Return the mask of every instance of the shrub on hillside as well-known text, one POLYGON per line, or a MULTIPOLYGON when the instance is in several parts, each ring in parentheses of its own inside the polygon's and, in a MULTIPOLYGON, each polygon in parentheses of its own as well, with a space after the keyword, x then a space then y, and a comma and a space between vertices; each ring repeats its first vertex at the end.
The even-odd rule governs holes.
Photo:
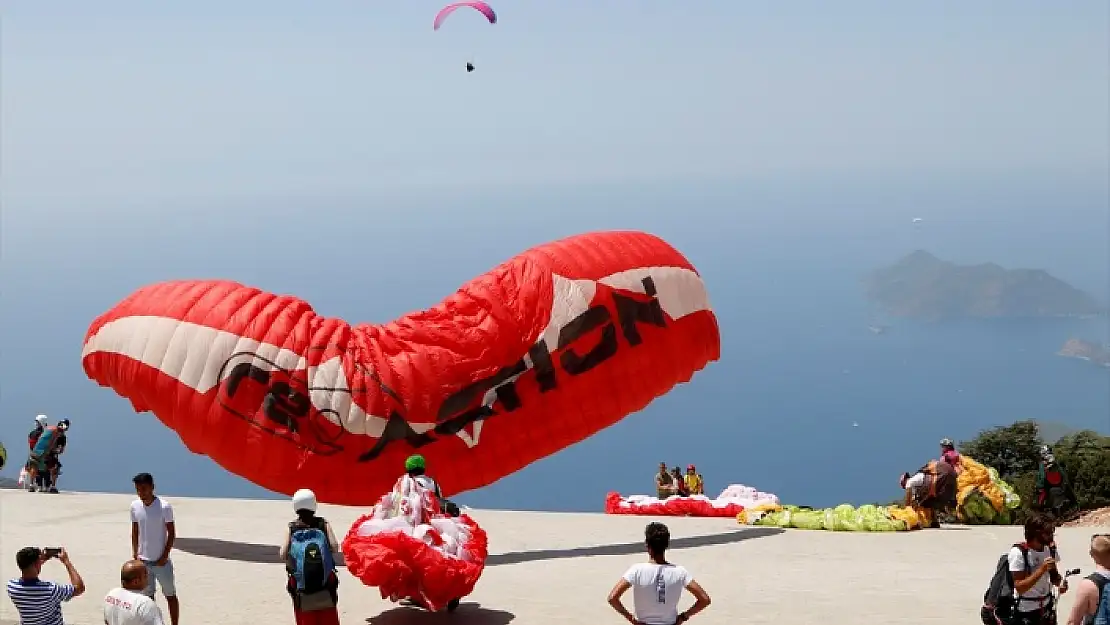
POLYGON ((1084 511, 1110 506, 1110 437, 1103 436, 1091 431, 1083 431, 1062 439, 1053 448, 1058 460, 1071 479, 1079 508, 1084 511))

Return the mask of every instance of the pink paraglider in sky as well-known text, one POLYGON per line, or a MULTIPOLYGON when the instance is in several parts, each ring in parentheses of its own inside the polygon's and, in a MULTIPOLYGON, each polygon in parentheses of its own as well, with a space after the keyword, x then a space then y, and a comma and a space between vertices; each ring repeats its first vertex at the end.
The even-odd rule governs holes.
POLYGON ((446 6, 439 11, 434 18, 433 29, 438 30, 446 18, 457 9, 465 7, 472 8, 484 15, 490 24, 495 24, 497 20, 496 14, 491 6, 485 2, 475 1, 477 2, 460 2, 451 4, 446 6))
MULTIPOLYGON (((435 16, 433 24, 433 29, 438 30, 449 15, 457 9, 465 7, 474 9, 480 13, 487 19, 490 24, 496 24, 497 17, 492 7, 485 2, 461 2, 450 4, 441 9, 435 16)), ((467 62, 466 69, 468 73, 473 72, 475 68, 472 62, 467 62)))

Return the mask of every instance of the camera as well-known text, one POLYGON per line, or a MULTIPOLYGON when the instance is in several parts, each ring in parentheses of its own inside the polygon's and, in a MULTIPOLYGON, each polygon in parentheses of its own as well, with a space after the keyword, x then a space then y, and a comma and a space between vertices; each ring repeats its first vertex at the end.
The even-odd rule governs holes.
POLYGON ((45 557, 47 559, 55 558, 59 556, 62 550, 61 548, 51 548, 47 547, 42 550, 45 557))

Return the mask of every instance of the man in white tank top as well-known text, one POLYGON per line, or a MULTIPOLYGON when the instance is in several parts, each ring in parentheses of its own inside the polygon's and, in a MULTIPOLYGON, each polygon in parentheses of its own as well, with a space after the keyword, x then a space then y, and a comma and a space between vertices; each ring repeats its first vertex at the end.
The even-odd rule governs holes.
POLYGON ((653 522, 648 525, 645 531, 646 545, 649 557, 648 562, 631 565, 609 594, 608 603, 633 625, 673 625, 683 623, 712 603, 710 597, 685 568, 668 562, 664 554, 669 546, 670 535, 668 528, 663 523, 653 522), (695 597, 695 605, 680 614, 676 608, 685 588, 695 597), (633 591, 634 613, 630 613, 621 602, 621 597, 630 587, 633 591))

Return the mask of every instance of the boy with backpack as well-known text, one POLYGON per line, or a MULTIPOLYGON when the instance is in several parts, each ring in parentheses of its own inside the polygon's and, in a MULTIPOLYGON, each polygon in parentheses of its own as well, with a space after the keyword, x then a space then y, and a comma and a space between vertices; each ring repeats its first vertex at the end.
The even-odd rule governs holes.
POLYGON ((1090 554, 1095 565, 1095 572, 1079 582, 1076 589, 1076 597, 1066 625, 1110 625, 1110 534, 1095 534, 1091 540, 1090 554))
POLYGON ((288 524, 288 532, 278 555, 285 561, 288 574, 287 590, 292 598, 296 625, 339 625, 337 606, 338 578, 335 565, 335 554, 339 553, 339 547, 329 523, 321 517, 316 516, 317 504, 315 495, 310 489, 300 489, 293 496, 293 507, 298 519, 288 524))
POLYGON ((1041 515, 1035 515, 1026 521, 1024 527, 1025 542, 1016 544, 1004 555, 999 558, 991 583, 984 596, 984 604, 981 610, 981 620, 986 625, 1056 625, 1056 610, 1053 587, 1058 588, 1061 595, 1067 591, 1067 583, 1057 569, 1057 565, 1060 560, 1054 541, 1055 526, 1051 519, 1041 515))

